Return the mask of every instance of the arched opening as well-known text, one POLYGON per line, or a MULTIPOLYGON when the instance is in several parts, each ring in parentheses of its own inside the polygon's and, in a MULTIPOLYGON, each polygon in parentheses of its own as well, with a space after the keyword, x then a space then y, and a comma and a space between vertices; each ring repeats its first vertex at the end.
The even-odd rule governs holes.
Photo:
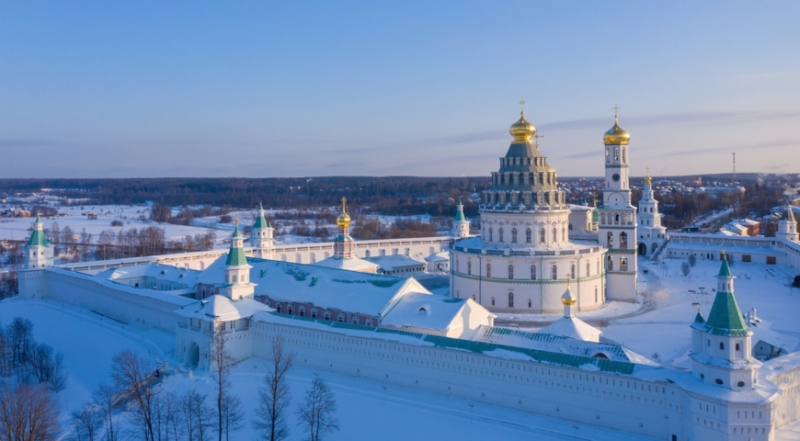
POLYGON ((639 243, 638 246, 638 254, 643 256, 647 254, 646 245, 643 243, 639 243))
POLYGON ((609 358, 609 357, 602 353, 597 353, 592 357, 595 358, 604 359, 608 360, 609 358))
POLYGON ((627 249, 627 242, 628 238, 627 233, 623 232, 621 232, 619 236, 620 241, 619 248, 627 249))
POLYGON ((508 278, 509 280, 513 280, 514 278, 514 269, 513 265, 509 265, 508 268, 508 278))
POLYGON ((508 295, 508 306, 509 308, 513 308, 514 306, 514 296, 513 292, 509 292, 508 295))
POLYGON ((194 342, 190 342, 189 345, 186 357, 186 362, 189 367, 193 369, 197 368, 199 361, 199 346, 194 342))
POLYGON ((527 229, 526 230, 526 243, 531 243, 532 241, 532 233, 530 228, 529 228, 527 229))

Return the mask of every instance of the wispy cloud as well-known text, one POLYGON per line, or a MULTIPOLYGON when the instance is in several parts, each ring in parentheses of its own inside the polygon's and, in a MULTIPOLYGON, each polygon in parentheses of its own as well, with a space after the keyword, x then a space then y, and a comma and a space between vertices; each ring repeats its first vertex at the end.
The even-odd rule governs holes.
POLYGON ((735 146, 723 146, 688 150, 674 151, 664 154, 656 155, 660 157, 685 156, 690 155, 694 155, 712 152, 723 151, 734 152, 739 150, 760 149, 764 149, 776 147, 796 146, 800 146, 800 140, 781 140, 767 143, 751 144, 747 144, 735 146))
POLYGON ((800 78, 800 70, 796 69, 790 70, 782 70, 750 74, 738 75, 730 77, 728 82, 735 84, 749 84, 789 80, 794 80, 800 78))

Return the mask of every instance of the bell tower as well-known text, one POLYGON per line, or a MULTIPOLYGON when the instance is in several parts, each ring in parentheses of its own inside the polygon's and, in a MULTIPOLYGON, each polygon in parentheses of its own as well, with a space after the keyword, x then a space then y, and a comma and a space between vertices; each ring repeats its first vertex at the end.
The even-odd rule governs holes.
POLYGON ((251 234, 250 238, 251 246, 255 248, 256 257, 262 258, 266 258, 271 251, 270 249, 273 244, 273 240, 274 230, 268 221, 266 220, 263 206, 259 203, 259 212, 255 222, 251 230, 251 234))
POLYGON ((452 235, 456 238, 463 238, 469 236, 469 231, 470 223, 465 217, 463 210, 463 205, 460 200, 457 206, 457 212, 453 224, 452 235))
POLYGON ((776 233, 776 238, 792 241, 798 241, 798 235, 797 224, 793 214, 791 205, 787 202, 785 217, 778 222, 778 229, 776 233))
POLYGON ((599 243, 608 249, 605 261, 607 295, 607 299, 635 302, 637 298, 637 287, 638 283, 636 254, 637 236, 637 223, 636 208, 631 205, 631 193, 629 185, 629 145, 630 135, 619 126, 615 105, 615 122, 613 127, 604 134, 605 162, 605 180, 603 194, 603 204, 599 209, 599 243))

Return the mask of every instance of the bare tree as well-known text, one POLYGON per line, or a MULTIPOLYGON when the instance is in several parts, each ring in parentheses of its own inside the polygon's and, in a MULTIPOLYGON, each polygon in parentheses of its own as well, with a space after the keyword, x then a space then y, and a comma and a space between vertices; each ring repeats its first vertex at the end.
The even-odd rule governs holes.
POLYGON ((697 258, 696 255, 692 254, 688 257, 688 262, 691 267, 693 267, 695 266, 697 262, 697 258))
POLYGON ((24 375, 29 381, 34 378, 40 383, 46 383, 51 390, 58 393, 66 387, 66 374, 63 368, 63 355, 59 353, 55 353, 52 348, 48 345, 42 343, 33 345, 32 349, 26 359, 24 375))
POLYGON ((0 389, 0 440, 7 441, 26 440, 49 441, 58 439, 60 428, 58 423, 59 411, 56 401, 52 397, 45 386, 22 384, 15 388, 0 389))
POLYGON ((187 437, 187 441, 206 441, 210 440, 209 431, 212 425, 209 421, 213 421, 213 409, 206 405, 206 395, 199 393, 192 389, 182 396, 180 402, 181 412, 183 416, 183 421, 187 437))
POLYGON ((334 395, 325 382, 319 378, 315 378, 311 389, 307 391, 304 403, 299 405, 296 413, 300 419, 300 423, 304 427, 310 441, 322 441, 323 435, 327 434, 339 429, 338 420, 334 417, 336 406, 334 395))
POLYGON ((146 358, 130 350, 126 349, 115 355, 112 361, 112 376, 116 389, 128 397, 134 402, 136 407, 135 418, 143 431, 146 441, 155 441, 153 421, 153 409, 156 393, 152 386, 152 374, 154 370, 152 363, 146 358))
POLYGON ((85 406, 82 410, 71 412, 71 420, 73 428, 73 434, 72 439, 76 441, 95 441, 99 435, 98 430, 102 425, 102 416, 92 404, 85 406))
POLYGON ((25 364, 33 346, 33 339, 32 335, 33 323, 26 319, 18 317, 13 319, 6 332, 9 348, 9 361, 12 370, 16 370, 25 364))
POLYGON ((223 330, 217 329, 212 341, 211 350, 211 371, 217 387, 216 403, 217 417, 218 441, 222 441, 225 428, 223 413, 223 402, 230 399, 228 389, 230 385, 228 377, 231 369, 235 366, 235 360, 226 347, 227 339, 223 330))
POLYGON ((688 262, 682 262, 681 266, 681 270, 684 275, 684 276, 688 276, 688 275, 690 272, 690 266, 688 262))
POLYGON ((244 418, 245 416, 242 407, 241 400, 237 397, 228 393, 223 397, 222 406, 222 421, 224 428, 225 440, 230 441, 230 434, 237 432, 244 427, 244 418))
POLYGON ((268 372, 265 378, 265 386, 259 390, 258 406, 256 410, 256 419, 253 424, 255 429, 260 432, 260 440, 278 441, 288 438, 289 432, 286 422, 286 414, 291 403, 290 391, 286 375, 293 363, 295 353, 285 353, 283 347, 284 339, 280 336, 275 336, 272 341, 272 357, 268 372))
POLYGON ((158 400, 158 408, 161 415, 161 423, 159 439, 163 441, 180 441, 185 433, 181 408, 180 398, 174 392, 167 392, 160 396, 158 400))
POLYGON ((118 429, 114 426, 113 413, 116 402, 116 393, 115 389, 112 385, 105 383, 101 383, 93 394, 93 402, 101 414, 103 422, 103 427, 106 441, 118 441, 118 429))

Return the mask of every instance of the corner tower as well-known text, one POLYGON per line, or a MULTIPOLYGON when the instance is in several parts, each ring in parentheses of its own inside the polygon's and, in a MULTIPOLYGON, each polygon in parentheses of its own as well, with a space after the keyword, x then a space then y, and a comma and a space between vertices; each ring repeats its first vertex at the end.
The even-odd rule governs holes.
POLYGON ((247 262, 243 247, 243 238, 239 231, 239 222, 237 218, 235 230, 231 238, 231 246, 225 263, 224 272, 224 280, 218 292, 232 300, 240 300, 246 298, 253 298, 255 285, 249 280, 251 266, 247 262))
POLYGON ((797 223, 794 217, 791 205, 787 201, 786 212, 785 216, 778 222, 778 229, 776 233, 776 238, 791 241, 798 241, 798 236, 797 223))
POLYGON ((457 212, 453 224, 452 235, 456 238, 463 238, 469 236, 469 231, 470 223, 465 217, 463 210, 463 205, 460 200, 457 206, 457 212))
POLYGON ((666 238, 666 228, 661 225, 661 216, 658 209, 658 202, 655 198, 652 186, 652 180, 648 172, 644 180, 644 186, 641 198, 638 205, 638 234, 637 238, 638 242, 637 249, 639 255, 648 256, 652 256, 656 251, 664 242, 666 238))
POLYGON ((692 348, 690 355, 692 362, 692 372, 695 377, 703 382, 735 390, 753 389, 755 383, 756 371, 762 364, 751 356, 751 337, 753 333, 746 325, 733 293, 733 277, 728 264, 727 257, 723 255, 720 271, 717 277, 718 282, 716 296, 707 320, 698 312, 692 325, 692 348))
POLYGON ((34 269, 52 266, 54 257, 54 247, 45 235, 43 227, 43 223, 37 214, 34 224, 33 231, 25 248, 26 252, 24 262, 26 269, 34 269))
POLYGON ((630 135, 619 126, 616 113, 614 126, 604 134, 605 156, 605 182, 603 194, 603 204, 599 209, 599 242, 608 249, 605 264, 607 287, 607 295, 609 299, 633 302, 637 301, 637 287, 638 283, 636 254, 637 234, 636 208, 631 205, 631 194, 629 184, 629 145, 630 135))
POLYGON ((251 230, 251 234, 250 238, 251 246, 255 248, 256 257, 263 258, 267 257, 274 242, 274 230, 265 217, 263 206, 259 203, 259 212, 255 222, 251 230))

